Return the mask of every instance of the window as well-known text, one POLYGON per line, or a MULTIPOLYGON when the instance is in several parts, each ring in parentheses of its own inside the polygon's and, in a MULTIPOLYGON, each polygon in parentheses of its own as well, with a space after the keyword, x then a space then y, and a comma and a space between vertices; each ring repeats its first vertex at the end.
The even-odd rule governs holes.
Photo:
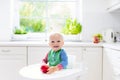
MULTIPOLYGON (((81 19, 80 8, 80 0, 14 0, 13 15, 14 13, 13 20, 13 31, 14 33, 12 39, 15 40, 46 40, 49 33, 54 32, 59 32, 65 35, 65 31, 68 28, 64 28, 64 27, 69 24, 65 24, 73 20, 71 19, 78 20, 79 23, 81 19)), ((79 39, 79 40, 81 39, 77 37, 76 39, 72 36, 71 38, 71 35, 66 35, 68 36, 65 36, 65 40, 74 38, 75 40, 79 39)), ((71 32, 67 31, 66 32, 70 33, 71 32)), ((77 35, 81 35, 79 34, 74 34, 77 35)))

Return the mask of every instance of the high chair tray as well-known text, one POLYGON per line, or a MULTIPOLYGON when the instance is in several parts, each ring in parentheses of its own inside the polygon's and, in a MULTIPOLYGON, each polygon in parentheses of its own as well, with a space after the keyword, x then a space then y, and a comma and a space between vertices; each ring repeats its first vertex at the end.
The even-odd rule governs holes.
POLYGON ((40 64, 34 64, 32 65, 27 66, 23 67, 19 72, 21 76, 22 75, 24 77, 32 79, 45 80, 59 80, 68 79, 75 78, 80 76, 82 72, 82 69, 75 68, 63 69, 59 71, 57 71, 51 74, 43 74, 40 70, 40 64))

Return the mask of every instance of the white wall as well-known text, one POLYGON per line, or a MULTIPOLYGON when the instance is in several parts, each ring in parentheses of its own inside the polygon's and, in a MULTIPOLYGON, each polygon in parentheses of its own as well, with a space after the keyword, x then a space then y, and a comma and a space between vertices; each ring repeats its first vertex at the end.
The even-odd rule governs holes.
MULTIPOLYGON (((120 18, 119 15, 114 15, 110 13, 107 12, 106 9, 108 5, 107 6, 108 1, 106 0, 83 0, 83 20, 82 24, 83 26, 83 30, 82 34, 83 32, 82 36, 83 35, 82 39, 85 41, 91 41, 92 39, 92 35, 95 33, 99 33, 100 31, 100 33, 106 29, 111 27, 115 29, 115 30, 119 30, 120 25, 119 20, 120 22, 120 18)), ((3 0, 0 4, 0 41, 3 41, 10 40, 11 33, 12 29, 11 31, 10 17, 11 13, 10 15, 10 1, 12 0, 3 0)))
POLYGON ((11 36, 10 32, 11 34, 10 20, 10 0, 2 0, 0 3, 0 41, 5 41, 10 40, 10 34, 11 36))
POLYGON ((83 35, 82 39, 85 41, 91 41, 92 39, 93 34, 98 33, 100 33, 109 28, 112 28, 116 30, 120 30, 119 28, 120 26, 120 21, 119 23, 120 19, 120 15, 112 14, 107 12, 106 9, 108 5, 108 1, 106 0, 83 0, 83 32, 82 36, 83 35))

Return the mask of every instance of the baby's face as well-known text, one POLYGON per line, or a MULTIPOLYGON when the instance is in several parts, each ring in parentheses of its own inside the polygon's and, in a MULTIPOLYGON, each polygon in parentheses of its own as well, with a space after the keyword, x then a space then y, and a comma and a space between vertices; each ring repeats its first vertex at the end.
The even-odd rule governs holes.
POLYGON ((61 49, 61 48, 64 44, 63 38, 60 37, 62 36, 57 35, 55 36, 51 36, 49 41, 49 45, 52 49, 52 50, 56 51, 60 49, 61 49))

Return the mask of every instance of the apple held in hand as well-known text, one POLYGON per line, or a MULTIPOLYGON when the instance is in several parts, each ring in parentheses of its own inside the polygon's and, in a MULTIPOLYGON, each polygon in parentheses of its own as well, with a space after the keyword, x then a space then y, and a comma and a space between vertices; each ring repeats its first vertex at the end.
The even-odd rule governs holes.
POLYGON ((43 73, 47 73, 48 71, 49 66, 47 65, 42 65, 40 68, 43 73))

